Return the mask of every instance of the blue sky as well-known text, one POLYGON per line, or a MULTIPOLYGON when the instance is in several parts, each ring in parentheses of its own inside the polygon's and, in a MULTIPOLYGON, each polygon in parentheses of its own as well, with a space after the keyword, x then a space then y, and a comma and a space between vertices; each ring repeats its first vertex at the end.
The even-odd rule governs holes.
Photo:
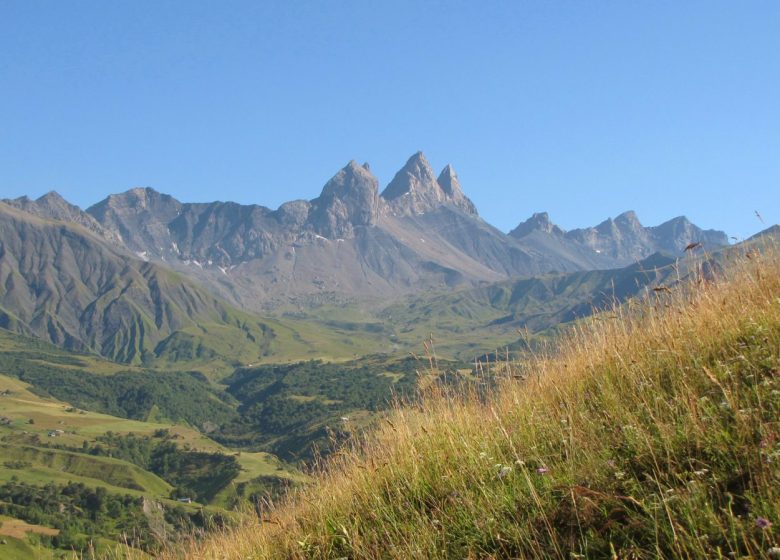
POLYGON ((373 2, 368 0, 323 2, 0 0, 0 197, 37 196, 53 188, 82 208, 133 186, 149 186, 187 201, 232 200, 275 207, 285 200, 316 197, 327 180, 350 159, 369 162, 383 187, 413 152, 423 149, 437 172, 447 163, 452 163, 484 219, 507 231, 534 212, 546 210, 565 229, 588 225, 633 208, 647 226, 683 213, 703 227, 716 227, 740 238, 764 228, 753 212, 758 209, 767 224, 780 222, 780 1, 652 1, 373 2))

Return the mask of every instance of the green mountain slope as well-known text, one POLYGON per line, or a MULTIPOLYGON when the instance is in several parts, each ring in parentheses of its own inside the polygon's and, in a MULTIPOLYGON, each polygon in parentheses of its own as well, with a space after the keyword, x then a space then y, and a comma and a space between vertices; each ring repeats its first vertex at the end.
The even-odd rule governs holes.
POLYGON ((19 333, 35 336, 67 349, 95 353, 121 363, 154 365, 183 370, 193 363, 210 376, 230 372, 230 367, 264 361, 278 354, 284 359, 334 354, 349 355, 357 353, 354 340, 342 333, 334 332, 318 337, 289 321, 265 320, 231 307, 175 272, 125 253, 77 224, 46 220, 0 203, 0 327, 19 333))
POLYGON ((656 254, 626 268, 547 275, 533 278, 502 282, 434 295, 417 296, 385 308, 379 315, 384 322, 393 324, 398 342, 405 345, 425 339, 433 334, 439 353, 458 357, 465 360, 473 360, 474 356, 516 343, 519 329, 532 333, 539 333, 590 315, 601 309, 645 293, 676 278, 675 259, 661 254, 656 254))
POLYGON ((712 276, 706 269, 637 306, 623 307, 580 323, 560 344, 555 355, 527 357, 525 362, 504 364, 509 374, 491 393, 437 391, 418 406, 399 408, 373 431, 334 455, 313 484, 291 498, 290 502, 235 530, 185 551, 186 558, 432 558, 690 558, 776 558, 779 552, 780 490, 780 255, 752 253, 739 257, 733 253, 723 270, 712 276))

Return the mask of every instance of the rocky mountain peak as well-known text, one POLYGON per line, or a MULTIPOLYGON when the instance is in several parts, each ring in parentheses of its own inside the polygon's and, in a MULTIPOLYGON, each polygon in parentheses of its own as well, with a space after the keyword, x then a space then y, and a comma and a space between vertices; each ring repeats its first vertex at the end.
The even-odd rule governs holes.
POLYGON ((420 207, 422 203, 441 202, 444 198, 444 194, 437 182, 433 170, 422 152, 417 152, 409 158, 405 165, 397 173, 382 193, 381 197, 390 202, 405 196, 414 199, 414 205, 420 207))
POLYGON ((375 224, 380 214, 381 204, 378 189, 378 181, 366 166, 362 166, 352 160, 326 183, 319 197, 311 201, 312 209, 308 219, 316 232, 330 238, 351 237, 354 226, 369 226, 375 224))
POLYGON ((441 205, 447 203, 453 205, 470 214, 477 214, 476 209, 472 202, 463 194, 457 177, 452 166, 448 165, 437 179, 423 152, 418 152, 411 156, 402 169, 397 172, 393 179, 381 194, 382 198, 388 202, 391 212, 396 215, 411 215, 422 214, 435 209, 441 205))
POLYGON ((455 171, 451 164, 447 164, 441 172, 437 180, 438 184, 447 195, 451 196, 456 192, 462 192, 461 189, 459 180, 455 171))
POLYGON ((104 214, 110 210, 120 212, 135 211, 148 211, 154 214, 162 213, 167 215, 172 213, 175 215, 183 205, 171 195, 161 193, 149 187, 136 187, 121 193, 110 195, 102 201, 87 209, 88 212, 97 218, 97 214, 104 214))
POLYGON ((684 216, 679 216, 654 227, 649 228, 653 236, 664 249, 669 252, 681 252, 689 243, 701 243, 708 249, 728 245, 728 237, 724 232, 715 230, 704 230, 698 227, 684 216))
POLYGON ((52 190, 36 199, 36 204, 43 204, 52 206, 55 205, 60 206, 65 205, 69 207, 75 207, 65 200, 58 192, 52 190))
POLYGON ((521 238, 526 236, 535 231, 539 231, 550 234, 562 236, 565 232, 551 221, 548 212, 543 212, 539 213, 535 213, 525 221, 520 224, 508 234, 516 238, 521 238))
POLYGON ((33 204, 44 214, 52 218, 68 221, 72 221, 73 216, 82 213, 81 209, 65 200, 60 194, 52 190, 36 199, 33 204))
POLYGON ((636 214, 633 210, 623 212, 614 219, 614 223, 623 228, 628 228, 634 230, 638 230, 643 227, 636 214))
POLYGON ((337 198, 342 199, 362 199, 369 203, 375 203, 374 197, 378 195, 378 181, 367 166, 358 164, 355 160, 351 160, 348 164, 333 176, 324 186, 320 196, 317 200, 328 200, 337 198))
POLYGON ((182 206, 180 202, 170 195, 161 193, 150 187, 135 187, 123 193, 109 196, 107 200, 110 205, 116 205, 120 206, 131 205, 139 209, 153 209, 156 207, 177 207, 182 206))
POLYGON ((96 219, 103 227, 117 235, 129 249, 137 253, 157 255, 165 253, 171 246, 171 237, 167 225, 180 214, 183 204, 171 196, 160 193, 150 187, 137 187, 124 192, 110 196, 87 209, 86 212, 96 219))
POLYGON ((461 188, 460 182, 456 173, 452 165, 447 164, 438 177, 437 182, 447 197, 448 201, 467 213, 476 215, 477 211, 475 206, 472 201, 465 196, 461 188))

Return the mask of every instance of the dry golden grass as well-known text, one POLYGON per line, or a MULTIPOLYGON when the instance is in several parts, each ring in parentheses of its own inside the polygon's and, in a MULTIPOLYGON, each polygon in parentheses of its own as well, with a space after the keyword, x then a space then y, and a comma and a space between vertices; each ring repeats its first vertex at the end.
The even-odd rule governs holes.
POLYGON ((248 517, 242 526, 164 554, 166 558, 239 559, 314 558, 760 558, 774 553, 780 512, 780 256, 769 250, 746 257, 734 253, 717 280, 694 279, 579 324, 561 344, 555 356, 535 356, 524 362, 506 365, 507 374, 489 394, 433 388, 420 404, 395 409, 389 419, 328 459, 312 484, 258 518, 248 517))
POLYGON ((28 523, 22 520, 5 517, 0 517, 0 535, 12 537, 23 540, 26 538, 28 532, 50 536, 55 536, 59 534, 59 530, 48 527, 28 523))

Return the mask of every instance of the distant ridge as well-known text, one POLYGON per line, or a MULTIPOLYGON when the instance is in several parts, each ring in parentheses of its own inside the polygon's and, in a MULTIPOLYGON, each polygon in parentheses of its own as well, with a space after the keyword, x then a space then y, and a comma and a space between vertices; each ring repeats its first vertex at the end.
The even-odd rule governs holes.
POLYGON ((529 277, 553 271, 564 272, 622 267, 660 251, 677 256, 692 241, 714 249, 729 243, 724 232, 700 229, 681 216, 655 227, 644 227, 632 211, 590 228, 565 231, 551 222, 548 213, 537 213, 506 235, 480 218, 473 202, 466 197, 454 168, 448 163, 437 176, 422 151, 413 154, 382 191, 368 164, 352 161, 334 174, 314 200, 291 200, 275 210, 259 205, 244 205, 231 202, 187 203, 149 188, 137 188, 109 196, 84 212, 53 193, 32 201, 24 197, 6 203, 37 216, 78 224, 139 259, 160 264, 180 272, 233 303, 253 310, 267 310, 287 305, 306 306, 314 303, 348 301, 362 302, 381 301, 427 290, 529 277))
POLYGON ((728 245, 728 238, 724 232, 715 230, 704 230, 694 225, 684 216, 674 218, 654 227, 646 227, 642 225, 634 211, 627 211, 614 218, 609 218, 594 227, 567 231, 552 223, 547 213, 537 213, 511 231, 509 235, 517 239, 522 240, 535 234, 540 234, 560 239, 612 260, 620 265, 626 265, 660 251, 673 255, 681 254, 689 243, 698 243, 710 249, 714 249, 728 245))

